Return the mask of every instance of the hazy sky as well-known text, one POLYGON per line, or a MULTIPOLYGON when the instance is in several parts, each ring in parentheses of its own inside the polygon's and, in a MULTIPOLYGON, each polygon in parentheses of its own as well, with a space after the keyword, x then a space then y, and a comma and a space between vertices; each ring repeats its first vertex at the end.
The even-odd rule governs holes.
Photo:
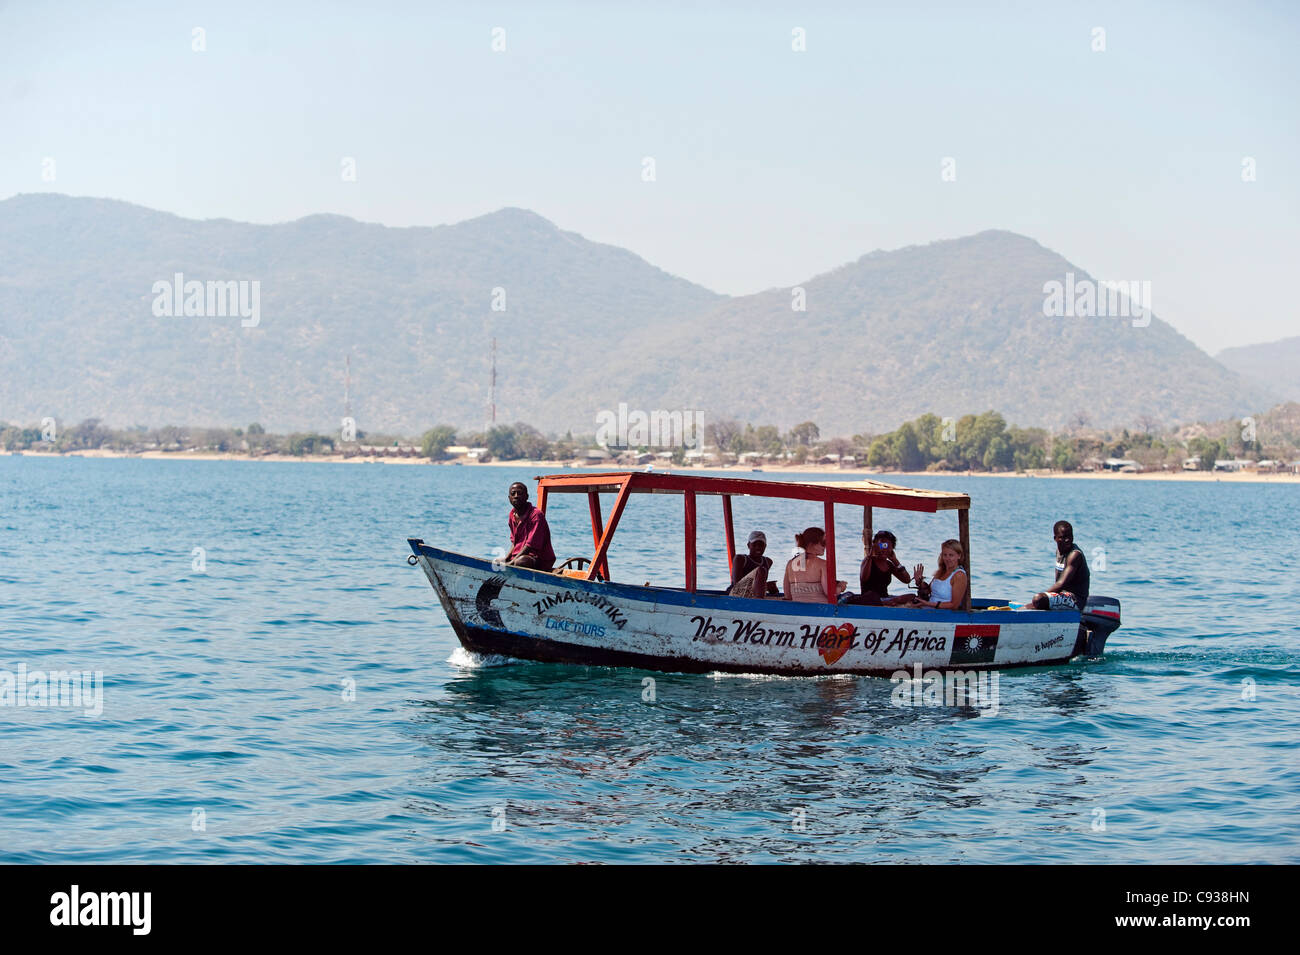
POLYGON ((618 2, 565 4, 223 3, 0 3, 0 196, 45 191, 122 199, 189 217, 274 222, 327 211, 397 226, 450 223, 508 206, 523 206, 591 239, 624 246, 658 266, 718 291, 735 294, 791 285, 873 251, 1004 227, 1028 235, 1101 278, 1150 280, 1155 312, 1207 350, 1300 334, 1300 308, 1290 294, 1300 217, 1300 3, 996 3, 982 13, 959 3, 698 5, 618 2), (941 179, 943 158, 955 159, 956 181, 941 179), (356 181, 343 181, 342 158, 356 161, 356 181), (792 50, 794 28, 805 30, 806 51, 792 50), (643 181, 643 158, 655 160, 655 181, 643 181), (1244 158, 1253 158, 1256 181, 1243 182, 1244 158), (503 28, 505 51, 493 51, 493 29, 503 28), (1104 29, 1105 51, 1094 52, 1096 27, 1104 29), (195 51, 195 27, 202 28, 206 51, 195 51))

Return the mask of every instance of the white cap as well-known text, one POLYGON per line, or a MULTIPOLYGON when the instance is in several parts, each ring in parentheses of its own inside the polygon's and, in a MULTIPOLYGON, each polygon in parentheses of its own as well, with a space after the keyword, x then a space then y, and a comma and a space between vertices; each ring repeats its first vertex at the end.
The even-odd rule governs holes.
POLYGON ((748 536, 748 543, 750 544, 760 540, 766 544, 767 540, 763 531, 755 530, 748 536))

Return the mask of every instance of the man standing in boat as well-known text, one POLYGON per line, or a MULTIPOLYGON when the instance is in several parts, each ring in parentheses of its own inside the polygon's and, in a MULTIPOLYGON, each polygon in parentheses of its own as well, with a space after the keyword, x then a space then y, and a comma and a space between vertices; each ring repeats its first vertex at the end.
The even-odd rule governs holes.
POLYGON ((1031 608, 1039 610, 1077 610, 1082 612, 1086 605, 1090 588, 1090 572, 1083 553, 1074 542, 1072 524, 1061 519, 1054 526, 1054 536, 1058 553, 1055 566, 1057 577, 1049 592, 1035 594, 1030 603, 1031 608))
POLYGON ((516 482, 509 487, 508 498, 512 507, 508 520, 512 545, 510 553, 504 563, 514 566, 550 571, 554 568, 555 556, 551 543, 548 525, 544 514, 529 501, 527 486, 520 482, 516 482))

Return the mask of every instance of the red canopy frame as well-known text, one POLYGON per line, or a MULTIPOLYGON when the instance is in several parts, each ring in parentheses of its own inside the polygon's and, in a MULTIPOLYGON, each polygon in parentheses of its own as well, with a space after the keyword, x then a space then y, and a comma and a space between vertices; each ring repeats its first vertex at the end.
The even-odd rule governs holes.
POLYGON ((806 483, 761 481, 750 479, 627 471, 623 472, 571 473, 538 476, 538 506, 545 514, 550 493, 585 493, 588 498, 595 552, 586 577, 590 580, 600 575, 609 580, 608 554, 612 539, 631 493, 682 493, 684 501, 685 569, 686 591, 695 592, 697 576, 697 495, 704 494, 721 495, 729 571, 733 563, 735 546, 732 497, 743 496, 819 501, 823 503, 828 584, 827 603, 837 603, 834 504, 862 506, 864 538, 871 540, 874 507, 930 513, 942 510, 958 510, 959 536, 964 551, 968 585, 962 608, 969 613, 971 605, 969 523, 970 496, 958 493, 907 488, 873 481, 806 483), (602 520, 599 494, 614 493, 618 494, 607 523, 602 520))

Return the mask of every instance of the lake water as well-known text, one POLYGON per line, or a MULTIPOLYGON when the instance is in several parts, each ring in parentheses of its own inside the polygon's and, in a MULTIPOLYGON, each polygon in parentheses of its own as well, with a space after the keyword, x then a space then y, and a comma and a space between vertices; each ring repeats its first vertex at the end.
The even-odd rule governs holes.
MULTIPOLYGON (((405 563, 408 536, 483 556, 506 542, 507 484, 534 476, 528 469, 0 457, 0 672, 102 671, 102 709, 0 705, 0 862, 641 862, 645 861, 1300 862, 1300 668, 1298 664, 1300 486, 924 476, 916 484, 971 493, 974 594, 1022 600, 1052 580, 1052 521, 1069 518, 1093 567, 1093 591, 1122 600, 1124 622, 1101 659, 1000 674, 998 713, 965 707, 895 707, 888 679, 693 676, 523 663, 469 665, 423 573, 405 563), (645 677, 656 680, 654 702, 642 700, 645 677)), ((632 501, 610 560, 614 579, 681 584, 681 498, 655 496, 632 501)), ((736 502, 737 535, 765 529, 773 557, 784 557, 796 529, 821 522, 819 505, 736 502)), ((941 540, 956 535, 955 518, 877 513, 876 526, 895 530, 903 562, 933 565, 941 540)), ((550 508, 559 557, 591 553, 585 501, 574 496, 550 508)), ((717 501, 700 505, 701 584, 722 583, 727 573, 717 501)), ((857 567, 859 510, 840 508, 841 566, 857 567)))

